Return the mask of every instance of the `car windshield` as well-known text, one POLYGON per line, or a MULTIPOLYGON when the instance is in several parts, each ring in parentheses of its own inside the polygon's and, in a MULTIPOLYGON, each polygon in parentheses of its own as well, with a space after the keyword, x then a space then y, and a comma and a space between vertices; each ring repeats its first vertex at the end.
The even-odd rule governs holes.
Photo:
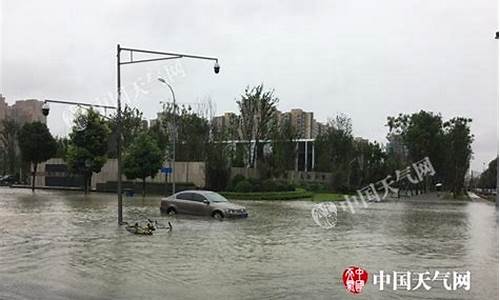
POLYGON ((214 192, 209 192, 204 194, 210 202, 227 202, 228 200, 222 196, 214 192))

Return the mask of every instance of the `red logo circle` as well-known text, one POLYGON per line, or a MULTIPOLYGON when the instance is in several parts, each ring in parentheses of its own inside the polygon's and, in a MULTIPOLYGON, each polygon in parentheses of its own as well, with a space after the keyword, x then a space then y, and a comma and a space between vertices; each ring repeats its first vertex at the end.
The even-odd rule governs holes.
POLYGON ((361 293, 363 288, 368 281, 368 272, 360 267, 354 266, 350 266, 344 270, 342 277, 343 282, 345 289, 351 293, 356 294, 361 293))

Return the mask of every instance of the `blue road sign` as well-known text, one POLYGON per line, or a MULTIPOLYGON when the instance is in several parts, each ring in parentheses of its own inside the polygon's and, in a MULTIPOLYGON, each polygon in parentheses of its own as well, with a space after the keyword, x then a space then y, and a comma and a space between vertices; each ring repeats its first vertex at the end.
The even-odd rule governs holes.
POLYGON ((172 168, 170 167, 162 167, 161 170, 162 173, 168 174, 172 173, 172 168))

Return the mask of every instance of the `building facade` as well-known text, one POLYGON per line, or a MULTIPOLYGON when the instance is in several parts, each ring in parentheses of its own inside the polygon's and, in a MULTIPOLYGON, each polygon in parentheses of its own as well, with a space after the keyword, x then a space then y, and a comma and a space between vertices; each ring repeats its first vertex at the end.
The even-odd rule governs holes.
POLYGON ((35 99, 18 100, 11 106, 8 105, 4 96, 0 93, 0 123, 6 120, 12 120, 20 126, 26 123, 37 122, 37 121, 46 124, 46 116, 43 115, 42 110, 43 102, 35 99))
MULTIPOLYGON (((282 124, 289 121, 293 128, 297 131, 299 139, 315 139, 319 135, 325 132, 327 127, 325 124, 316 121, 313 112, 308 112, 298 108, 286 112, 276 111, 276 117, 279 123, 282 124)), ((213 124, 219 129, 227 128, 227 127, 232 125, 237 118, 236 114, 231 112, 227 112, 223 115, 214 117, 212 120, 213 124)))

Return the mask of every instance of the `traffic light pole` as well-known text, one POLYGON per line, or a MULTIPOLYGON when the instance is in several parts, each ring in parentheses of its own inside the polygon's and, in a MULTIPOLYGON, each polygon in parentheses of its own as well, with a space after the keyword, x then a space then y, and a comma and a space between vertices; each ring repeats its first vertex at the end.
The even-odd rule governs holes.
MULTIPOLYGON (((210 60, 215 61, 214 70, 215 74, 219 73, 220 67, 218 63, 218 59, 219 58, 184 54, 164 52, 121 47, 118 43, 117 48, 117 123, 117 185, 118 207, 118 224, 123 225, 123 206, 122 183, 122 151, 121 147, 122 123, 121 100, 121 65, 149 62, 164 60, 183 58, 210 60), (134 60, 133 55, 135 53, 140 53, 165 56, 158 58, 134 60), (129 61, 121 61, 121 52, 126 50, 130 55, 129 61)), ((174 172, 172 172, 173 179, 175 175, 174 172)), ((175 190, 175 184, 173 188, 175 190)))
POLYGON ((123 224, 123 206, 122 183, 122 153, 121 149, 122 129, 121 102, 121 72, 120 68, 121 64, 121 57, 120 59, 121 49, 119 43, 117 46, 117 180, 118 212, 118 224, 121 225, 123 224))

